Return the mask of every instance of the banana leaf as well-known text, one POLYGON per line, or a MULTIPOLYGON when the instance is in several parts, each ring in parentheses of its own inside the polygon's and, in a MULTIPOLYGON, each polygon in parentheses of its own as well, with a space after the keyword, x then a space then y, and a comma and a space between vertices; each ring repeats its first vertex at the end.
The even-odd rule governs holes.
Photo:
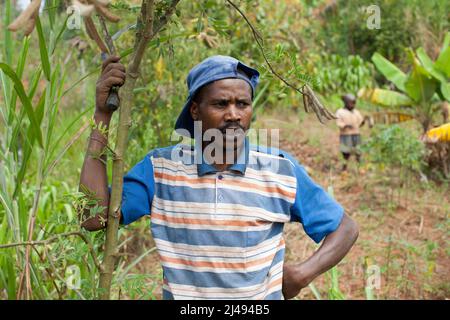
MULTIPOLYGON (((450 101, 450 83, 447 78, 444 70, 431 60, 431 59, 426 53, 424 49, 421 46, 416 52, 419 60, 421 64, 426 71, 439 82, 438 86, 438 94, 442 100, 450 101)), ((450 64, 450 60, 446 63, 450 64)))
POLYGON ((378 70, 401 91, 405 91, 405 83, 407 79, 407 75, 396 66, 389 61, 380 54, 376 53, 372 56, 372 60, 378 70))
POLYGON ((441 50, 440 54, 435 63, 435 65, 436 69, 437 69, 445 74, 447 78, 450 78, 450 45, 449 47, 450 39, 450 33, 449 31, 446 35, 444 42, 443 48, 441 50))
POLYGON ((413 105, 414 101, 404 94, 398 92, 385 89, 373 88, 375 89, 367 88, 362 88, 358 93, 359 97, 368 101, 374 104, 380 105, 386 107, 393 107, 408 106, 413 105))

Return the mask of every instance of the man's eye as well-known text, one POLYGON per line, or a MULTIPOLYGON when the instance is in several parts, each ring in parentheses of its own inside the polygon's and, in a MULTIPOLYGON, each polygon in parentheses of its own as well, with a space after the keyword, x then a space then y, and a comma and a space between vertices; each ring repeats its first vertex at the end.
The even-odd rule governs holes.
POLYGON ((213 105, 220 107, 226 107, 227 105, 227 101, 220 101, 216 103, 213 105))
POLYGON ((240 101, 236 104, 241 107, 245 107, 249 105, 249 103, 244 101, 240 101))

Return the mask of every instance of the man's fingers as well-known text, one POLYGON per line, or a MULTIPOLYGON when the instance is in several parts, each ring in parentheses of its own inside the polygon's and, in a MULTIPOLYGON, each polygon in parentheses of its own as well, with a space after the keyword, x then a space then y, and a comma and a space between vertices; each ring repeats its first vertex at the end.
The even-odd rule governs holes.
POLYGON ((102 64, 102 70, 103 70, 112 62, 114 63, 119 61, 120 59, 120 57, 118 56, 109 56, 102 64))
POLYGON ((125 79, 120 77, 116 77, 112 76, 113 77, 109 77, 104 81, 104 85, 109 88, 110 88, 114 86, 121 86, 124 84, 125 80, 125 79))
POLYGON ((111 70, 119 70, 123 72, 126 72, 125 67, 123 64, 119 63, 111 62, 103 69, 103 73, 106 73, 110 71, 111 70))
POLYGON ((114 70, 109 71, 104 77, 104 81, 105 81, 112 77, 117 78, 119 78, 125 81, 125 72, 118 70, 112 69, 114 70))
POLYGON ((110 69, 104 76, 105 80, 106 79, 110 77, 116 77, 125 79, 126 75, 125 72, 117 69, 110 69))

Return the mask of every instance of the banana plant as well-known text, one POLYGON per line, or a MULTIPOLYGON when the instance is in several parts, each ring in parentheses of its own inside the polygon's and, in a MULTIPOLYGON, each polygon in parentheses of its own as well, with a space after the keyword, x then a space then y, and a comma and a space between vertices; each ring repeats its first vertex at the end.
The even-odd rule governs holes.
POLYGON ((393 90, 376 88, 365 88, 361 90, 358 95, 364 99, 376 104, 387 107, 396 108, 400 108, 420 122, 425 133, 430 128, 433 115, 439 108, 438 101, 450 101, 450 31, 446 36, 438 58, 434 61, 428 56, 422 46, 415 51, 408 49, 408 53, 411 63, 410 71, 405 73, 379 53, 375 53, 372 57, 373 63, 383 76, 393 84, 397 90, 393 90))

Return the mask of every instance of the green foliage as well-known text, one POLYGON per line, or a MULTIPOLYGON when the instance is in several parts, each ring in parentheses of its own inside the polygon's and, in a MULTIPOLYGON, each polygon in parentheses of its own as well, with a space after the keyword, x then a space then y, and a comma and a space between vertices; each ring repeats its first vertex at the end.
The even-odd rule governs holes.
POLYGON ((439 109, 436 102, 447 100, 449 102, 450 94, 450 79, 447 75, 447 65, 450 65, 450 33, 447 33, 444 44, 436 61, 435 62, 428 56, 423 48, 418 48, 415 52, 409 48, 408 54, 411 65, 409 73, 405 73, 388 60, 378 53, 373 54, 372 60, 377 68, 386 79, 392 82, 401 93, 393 90, 365 88, 360 91, 360 96, 374 103, 385 106, 392 107, 406 106, 409 113, 411 113, 422 125, 424 132, 428 130, 432 123, 433 116, 439 109))
POLYGON ((434 49, 438 45, 442 35, 449 29, 450 25, 447 15, 450 9, 449 1, 435 0, 428 1, 412 0, 399 0, 395 1, 385 0, 374 1, 368 0, 352 0, 348 1, 338 1, 336 5, 322 14, 321 28, 318 37, 324 44, 326 51, 342 55, 357 54, 368 60, 375 52, 379 52, 391 61, 400 62, 404 60, 404 48, 411 47, 417 47, 423 43, 427 43, 427 49, 434 49), (366 24, 370 14, 365 9, 371 5, 377 5, 380 9, 381 24, 379 29, 369 29, 366 24), (428 37, 431 33, 434 37, 428 37))
MULTIPOLYGON (((98 50, 91 42, 83 29, 66 30, 64 4, 48 0, 34 31, 29 37, 11 33, 6 27, 17 13, 11 0, 2 1, 0 28, 0 244, 46 239, 56 234, 79 230, 78 212, 89 204, 93 214, 100 208, 77 192, 79 175, 86 145, 86 131, 80 138, 77 134, 93 110, 95 83, 101 64, 98 50), (89 44, 82 50, 72 44, 76 38, 89 44), (29 227, 34 214, 36 220, 33 233, 29 227)), ((311 12, 324 1, 236 1, 264 39, 264 51, 276 71, 296 86, 309 83, 327 95, 351 92, 372 84, 372 66, 367 60, 376 50, 394 62, 405 62, 404 48, 418 42, 410 28, 419 19, 416 12, 418 0, 409 5, 404 1, 382 1, 382 29, 368 31, 361 7, 371 1, 340 1, 338 14, 331 12, 331 18, 322 27, 320 19, 311 19, 311 12), (413 16, 403 19, 403 9, 413 16)), ((301 97, 272 75, 249 28, 240 15, 222 1, 209 0, 205 1, 181 1, 173 20, 151 43, 149 53, 143 62, 135 94, 132 124, 126 162, 129 169, 151 149, 176 143, 170 139, 174 124, 187 96, 185 80, 189 70, 203 59, 214 54, 232 55, 261 70, 261 82, 254 103, 255 116, 269 107, 293 108, 300 105, 301 97)), ((33 248, 30 255, 32 299, 92 299, 97 296, 98 271, 88 246, 76 236, 33 248), (71 288, 67 281, 69 267, 79 268, 80 288, 71 288)), ((424 150, 412 133, 400 127, 379 128, 367 144, 368 158, 382 166, 401 166, 418 171, 424 150)), ((119 259, 113 286, 114 298, 156 299, 156 285, 161 283, 162 274, 135 275, 134 268, 153 248, 145 249, 135 260, 119 259)), ((20 285, 19 279, 25 268, 25 246, 0 249, 0 299, 15 299, 20 285)), ((449 85, 442 85, 449 76, 448 37, 439 56, 433 55, 426 44, 415 53, 422 67, 418 74, 427 74, 438 83, 436 93, 445 97, 449 85)), ((429 28, 436 39, 442 40, 442 31, 449 27, 447 19, 434 19, 446 10, 434 10, 437 0, 423 4, 424 22, 432 22, 429 28)), ((121 16, 120 26, 114 24, 110 29, 111 35, 135 20, 140 7, 127 1, 113 1, 112 9, 121 16)), ((132 51, 133 29, 125 32, 115 43, 125 65, 132 51)), ((329 273, 329 299, 344 299, 339 287, 337 268, 333 268, 329 273)), ((85 234, 101 261, 104 232, 85 234)), ((129 227, 120 228, 120 240, 124 243, 138 232, 129 227)), ((436 250, 431 242, 426 252, 427 259, 434 261, 436 250)), ((157 17, 163 12, 168 0, 156 1, 157 17)), ((420 80, 417 75, 405 87, 414 88, 420 80)), ((321 298, 319 291, 311 286, 316 297, 321 298)), ((116 116, 109 132, 114 132, 116 116)), ((439 9, 447 7, 442 0, 439 9)))
POLYGON ((370 162, 377 164, 380 168, 391 167, 404 168, 411 171, 418 172, 421 168, 425 151, 423 143, 418 140, 414 133, 398 125, 382 126, 381 125, 374 128, 374 130, 371 136, 361 147, 366 154, 370 162))
MULTIPOLYGON (((43 16, 47 18, 42 22, 38 19, 35 33, 22 39, 3 28, 5 32, 4 43, 2 47, 0 67, 0 83, 2 95, 0 99, 0 222, 1 244, 32 240, 37 241, 44 240, 53 235, 78 230, 79 225, 75 208, 72 204, 77 187, 52 176, 52 172, 77 137, 69 137, 80 124, 84 110, 74 112, 64 121, 60 121, 59 116, 63 93, 66 82, 66 71, 70 66, 64 65, 64 58, 70 48, 61 49, 57 46, 66 26, 64 17, 55 16, 53 10, 48 10, 43 16), (16 51, 18 55, 9 55, 16 51)), ((31 287, 19 284, 19 280, 25 271, 28 251, 25 246, 21 246, 0 250, 0 298, 15 299, 18 295, 18 287, 22 287, 21 297, 46 299, 53 298, 94 296, 87 291, 69 290, 63 278, 64 270, 69 266, 76 266, 81 273, 81 277, 91 284, 95 283, 92 278, 92 271, 95 267, 86 245, 77 238, 71 237, 31 248, 29 255, 30 281, 31 287), (30 295, 23 293, 29 291, 30 295)), ((3 24, 7 25, 10 20, 12 10, 10 1, 6 1, 3 24)), ((86 235, 87 239, 95 240, 95 235, 86 235)))
POLYGON ((372 86, 373 82, 373 76, 372 78, 373 69, 370 63, 366 62, 359 56, 355 56, 351 55, 344 57, 335 54, 329 55, 323 53, 315 63, 316 67, 314 73, 318 80, 317 89, 322 93, 336 93, 341 94, 352 93, 356 95, 359 90, 364 87, 372 86))
POLYGON ((341 291, 339 285, 339 272, 337 267, 333 267, 332 269, 327 272, 329 279, 330 286, 328 292, 328 299, 331 300, 345 300, 345 296, 344 295, 341 291))

